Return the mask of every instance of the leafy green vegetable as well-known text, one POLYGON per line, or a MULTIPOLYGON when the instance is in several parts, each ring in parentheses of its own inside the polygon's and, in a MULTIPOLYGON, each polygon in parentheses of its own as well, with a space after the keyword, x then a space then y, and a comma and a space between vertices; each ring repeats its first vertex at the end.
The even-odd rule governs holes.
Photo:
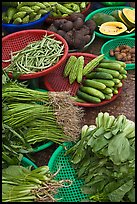
POLYGON ((89 200, 92 202, 133 202, 135 199, 134 182, 135 184, 135 123, 127 119, 124 115, 120 115, 116 118, 112 116, 107 113, 100 112, 96 118, 96 127, 88 132, 86 124, 83 129, 86 127, 86 131, 81 131, 81 138, 71 148, 67 150, 66 154, 70 154, 70 159, 74 167, 77 171, 78 178, 84 179, 85 182, 82 188, 83 193, 89 194, 89 200), (85 152, 80 158, 80 153, 85 152), (75 158, 77 162, 73 161, 73 158, 75 158))

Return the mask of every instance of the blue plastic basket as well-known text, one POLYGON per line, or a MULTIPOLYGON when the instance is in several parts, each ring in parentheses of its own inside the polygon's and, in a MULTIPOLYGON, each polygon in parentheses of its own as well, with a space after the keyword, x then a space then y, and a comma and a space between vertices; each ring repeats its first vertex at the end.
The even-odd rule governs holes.
POLYGON ((32 29, 36 28, 40 28, 44 23, 46 19, 50 14, 50 12, 48 12, 39 19, 35 21, 29 23, 19 24, 10 24, 2 23, 2 28, 5 32, 10 33, 16 32, 18 31, 32 29))

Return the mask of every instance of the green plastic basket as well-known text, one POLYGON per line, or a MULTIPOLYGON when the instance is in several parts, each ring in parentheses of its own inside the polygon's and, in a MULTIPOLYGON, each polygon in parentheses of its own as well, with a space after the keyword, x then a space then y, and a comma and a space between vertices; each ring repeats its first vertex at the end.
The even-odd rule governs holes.
MULTIPOLYGON (((118 7, 106 7, 98 9, 90 13, 85 19, 85 21, 92 19, 92 18, 95 14, 100 13, 111 14, 113 11, 118 10, 122 10, 123 8, 127 8, 134 9, 134 8, 126 6, 120 6, 118 7)), ((122 34, 118 36, 105 35, 100 33, 101 32, 95 31, 95 35, 101 38, 108 38, 106 39, 111 38, 111 39, 114 38, 126 38, 130 37, 135 36, 135 32, 133 32, 129 34, 123 34, 122 36, 122 34)))
MULTIPOLYGON (((115 57, 111 57, 109 54, 109 51, 112 49, 116 48, 118 46, 123 45, 127 45, 132 47, 135 46, 135 39, 133 38, 117 38, 119 39, 114 39, 110 40, 103 44, 103 46, 101 48, 101 54, 104 54, 105 55, 105 59, 111 60, 115 60, 115 57)), ((130 70, 135 69, 135 63, 131 63, 133 64, 126 64, 126 70, 130 70)))
MULTIPOLYGON (((40 145, 38 143, 37 147, 33 148, 33 152, 35 152, 35 153, 43 150, 49 147, 55 143, 51 141, 49 141, 44 144, 40 145)), ((47 92, 47 90, 45 89, 40 89, 36 88, 35 90, 37 90, 43 92, 47 92)))
POLYGON ((101 4, 103 4, 105 6, 121 6, 126 5, 126 2, 101 2, 101 4))
POLYGON ((84 183, 84 181, 80 179, 77 179, 76 172, 72 166, 69 160, 70 156, 69 155, 65 156, 64 155, 64 154, 66 151, 64 147, 65 146, 68 150, 72 145, 73 147, 73 143, 68 142, 64 142, 62 146, 60 146, 55 150, 50 159, 48 165, 51 172, 51 173, 55 173, 60 167, 60 170, 58 174, 57 174, 55 178, 58 180, 67 179, 72 180, 73 182, 71 186, 67 187, 60 188, 57 195, 55 195, 55 197, 56 199, 63 198, 57 202, 81 202, 86 199, 88 198, 88 196, 87 194, 83 194, 81 190, 81 187, 84 183))

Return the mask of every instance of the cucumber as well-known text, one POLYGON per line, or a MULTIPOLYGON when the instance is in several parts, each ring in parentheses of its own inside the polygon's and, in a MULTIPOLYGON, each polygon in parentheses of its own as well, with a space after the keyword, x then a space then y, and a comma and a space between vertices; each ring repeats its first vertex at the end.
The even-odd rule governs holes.
POLYGON ((106 85, 100 82, 95 81, 88 79, 86 80, 84 80, 83 83, 84 86, 88 86, 99 89, 100 90, 102 90, 106 88, 106 85))
POLYGON ((118 88, 123 86, 122 82, 120 82, 120 83, 115 85, 114 88, 118 88))
POLYGON ((101 91, 103 92, 101 93, 107 94, 111 94, 113 91, 111 86, 111 88, 107 87, 101 91))
POLYGON ((123 66, 120 72, 120 74, 127 74, 127 72, 123 66))
POLYGON ((81 91, 90 95, 97 97, 101 99, 104 99, 105 97, 103 93, 97 89, 90 87, 82 86, 78 89, 81 91))
POLYGON ((106 69, 110 69, 120 71, 122 68, 120 64, 118 63, 99 63, 99 67, 106 68, 106 69))
POLYGON ((110 100, 113 96, 113 92, 112 94, 105 94, 105 98, 106 100, 110 100))
POLYGON ((123 75, 121 74, 119 74, 118 79, 121 80, 123 79, 123 75))
POLYGON ((103 63, 119 63, 121 66, 125 68, 126 67, 126 63, 122 62, 123 61, 113 60, 108 60, 104 59, 100 62, 103 63))
POLYGON ((114 88, 113 94, 118 94, 118 92, 117 88, 114 88))
POLYGON ((87 73, 86 78, 91 79, 95 78, 96 79, 113 79, 113 76, 111 74, 103 72, 92 72, 88 74, 87 73))
POLYGON ((95 71, 99 72, 103 72, 111 74, 114 78, 117 78, 118 77, 120 73, 119 72, 115 70, 107 69, 99 67, 95 69, 97 70, 95 71))
POLYGON ((123 79, 127 79, 127 75, 126 74, 122 74, 123 78, 123 79))
POLYGON ((111 80, 101 79, 93 79, 93 81, 101 82, 102 83, 108 87, 112 87, 116 84, 111 80))
POLYGON ((115 78, 111 79, 113 80, 115 84, 119 84, 120 83, 120 79, 115 78))
POLYGON ((93 96, 90 95, 79 90, 77 92, 77 96, 83 100, 88 102, 95 103, 100 103, 101 101, 101 99, 97 97, 93 96))

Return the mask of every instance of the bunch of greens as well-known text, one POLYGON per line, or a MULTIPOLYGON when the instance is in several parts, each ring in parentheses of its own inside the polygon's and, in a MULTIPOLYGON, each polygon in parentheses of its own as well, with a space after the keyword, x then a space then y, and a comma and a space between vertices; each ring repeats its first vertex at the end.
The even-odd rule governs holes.
POLYGON ((135 138, 135 123, 127 119, 124 115, 119 115, 116 119, 113 115, 111 116, 106 112, 104 113, 100 112, 96 119, 96 125, 95 127, 84 125, 81 132, 81 139, 73 146, 67 150, 66 155, 71 154, 71 161, 74 167, 77 171, 78 178, 84 179, 84 186, 82 186, 83 193, 89 194, 89 201, 120 202, 135 202, 135 138))
MULTIPOLYGON (((34 148, 43 142, 51 141, 60 144, 66 141, 73 141, 77 140, 81 130, 81 121, 83 114, 83 110, 75 106, 68 92, 41 92, 36 90, 32 90, 13 81, 9 81, 3 85, 2 90, 2 112, 3 134, 3 152, 8 151, 8 154, 4 153, 4 155, 10 156, 12 150, 18 153, 25 153, 32 152, 34 148), (5 150, 5 146, 7 147, 5 150), (8 146, 10 149, 9 151, 8 146)), ((7 161, 5 156, 2 158, 7 161)))
POLYGON ((54 179, 55 175, 59 172, 54 173, 56 174, 51 174, 49 170, 48 166, 43 166, 36 168, 38 169, 31 170, 31 168, 27 168, 20 166, 12 165, 7 168, 2 170, 2 201, 5 202, 55 202, 54 196, 58 191, 59 188, 63 187, 67 187, 72 184, 70 180, 62 180, 58 181, 54 179))

